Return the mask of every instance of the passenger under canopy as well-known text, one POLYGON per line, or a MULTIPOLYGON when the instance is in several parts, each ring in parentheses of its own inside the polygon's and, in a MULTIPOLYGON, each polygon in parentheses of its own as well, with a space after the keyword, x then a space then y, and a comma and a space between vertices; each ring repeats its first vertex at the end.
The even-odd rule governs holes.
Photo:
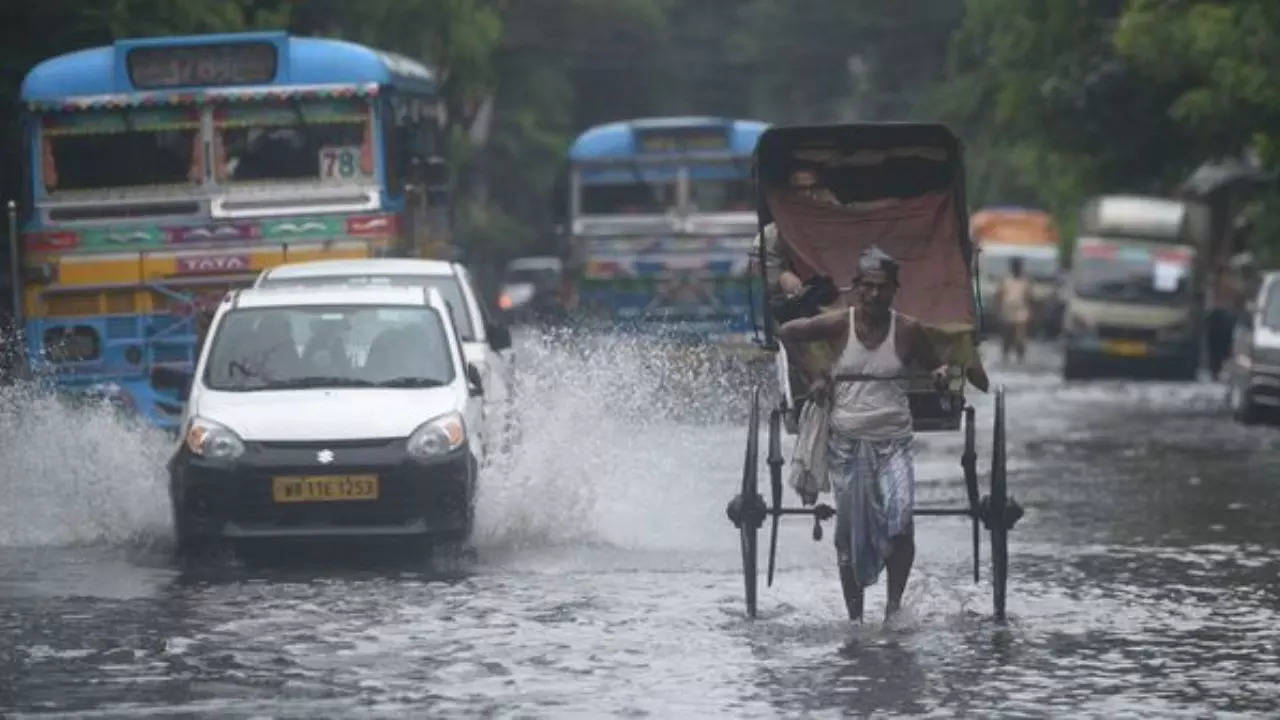
POLYGON ((973 254, 965 205, 961 151, 958 141, 946 128, 938 125, 884 124, 774 128, 764 134, 757 149, 761 224, 775 223, 798 276, 806 281, 818 274, 831 277, 839 287, 847 287, 855 274, 858 255, 871 245, 879 246, 900 264, 900 286, 894 308, 927 324, 942 356, 955 366, 982 371, 975 345, 976 312, 971 271, 973 254), (793 179, 802 170, 817 183, 798 188, 793 179))

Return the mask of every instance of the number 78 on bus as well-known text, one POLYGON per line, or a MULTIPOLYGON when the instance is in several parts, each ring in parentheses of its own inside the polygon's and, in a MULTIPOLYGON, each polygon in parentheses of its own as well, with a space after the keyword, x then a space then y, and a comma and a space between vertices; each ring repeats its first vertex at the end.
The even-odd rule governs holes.
POLYGON ((183 411, 179 392, 151 376, 158 366, 192 367, 197 354, 201 312, 232 288, 248 285, 261 270, 289 261, 380 256, 454 257, 447 187, 449 171, 441 156, 444 110, 434 69, 415 60, 344 41, 260 32, 125 40, 47 59, 30 70, 22 83, 22 192, 9 216, 19 242, 10 243, 15 304, 29 365, 65 390, 103 392, 162 427, 175 427, 183 411))

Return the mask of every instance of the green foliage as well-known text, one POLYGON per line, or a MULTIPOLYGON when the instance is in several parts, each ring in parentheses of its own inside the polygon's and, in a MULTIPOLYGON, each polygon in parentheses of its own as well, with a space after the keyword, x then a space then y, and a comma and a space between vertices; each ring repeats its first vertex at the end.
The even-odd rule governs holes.
MULTIPOLYGON (((971 204, 1027 204, 1050 210, 1069 238, 1077 207, 1088 194, 1118 191, 1166 193, 1202 160, 1252 149, 1274 166, 1280 162, 1280 83, 1273 81, 1280 62, 1280 3, 1273 0, 791 0, 181 0, 43 0, 37 3, 5 3, 0 12, 0 91, 13 98, 22 75, 40 58, 122 37, 283 27, 297 33, 342 37, 429 61, 441 71, 449 119, 448 154, 456 169, 459 234, 476 259, 499 261, 514 253, 555 250, 552 237, 567 146, 588 125, 639 116, 693 114, 755 117, 775 123, 908 119, 946 121, 966 142, 971 204)), ((8 195, 16 184, 15 142, 0 155, 8 195)), ((1267 197, 1257 206, 1259 235, 1272 216, 1280 239, 1280 216, 1267 197)), ((11 109, 1 116, 10 139, 17 138, 11 109)))

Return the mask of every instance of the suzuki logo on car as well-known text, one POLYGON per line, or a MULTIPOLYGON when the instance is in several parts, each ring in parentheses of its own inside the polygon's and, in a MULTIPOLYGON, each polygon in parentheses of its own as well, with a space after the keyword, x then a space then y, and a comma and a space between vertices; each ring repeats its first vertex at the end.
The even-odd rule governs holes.
POLYGON ((335 458, 333 451, 329 449, 323 449, 318 451, 316 457, 317 461, 321 464, 329 464, 333 462, 335 458))

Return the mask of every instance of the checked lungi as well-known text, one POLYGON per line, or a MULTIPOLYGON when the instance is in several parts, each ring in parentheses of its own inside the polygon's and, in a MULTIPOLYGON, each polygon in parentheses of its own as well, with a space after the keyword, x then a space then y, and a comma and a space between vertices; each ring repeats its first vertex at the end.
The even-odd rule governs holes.
POLYGON ((854 569, 858 584, 864 588, 875 583, 888 555, 891 538, 912 530, 915 485, 913 465, 912 439, 908 437, 879 440, 860 440, 833 433, 828 436, 828 472, 835 496, 837 515, 835 542, 839 564, 854 569))

